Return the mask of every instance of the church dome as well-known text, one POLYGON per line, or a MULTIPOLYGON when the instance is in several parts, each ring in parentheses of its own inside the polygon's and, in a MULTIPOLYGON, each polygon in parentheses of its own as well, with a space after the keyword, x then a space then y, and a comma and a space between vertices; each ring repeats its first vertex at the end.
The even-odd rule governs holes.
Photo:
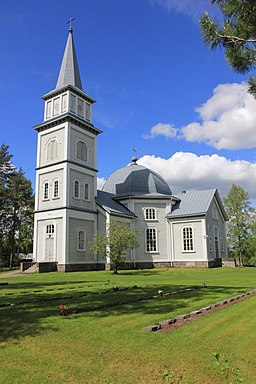
POLYGON ((107 180, 103 187, 103 191, 119 196, 133 196, 150 194, 155 195, 159 194, 164 195, 171 195, 172 193, 169 186, 166 182, 160 175, 153 171, 141 165, 138 165, 136 161, 137 159, 133 157, 132 163, 127 166, 121 168, 114 172, 107 180))

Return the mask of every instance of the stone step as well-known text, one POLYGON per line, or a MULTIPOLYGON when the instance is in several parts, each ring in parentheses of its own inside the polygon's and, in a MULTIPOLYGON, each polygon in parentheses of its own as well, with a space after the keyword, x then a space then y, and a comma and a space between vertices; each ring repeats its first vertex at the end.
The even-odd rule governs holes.
POLYGON ((24 273, 28 274, 37 272, 37 268, 35 263, 34 265, 33 265, 29 268, 22 273, 24 273))

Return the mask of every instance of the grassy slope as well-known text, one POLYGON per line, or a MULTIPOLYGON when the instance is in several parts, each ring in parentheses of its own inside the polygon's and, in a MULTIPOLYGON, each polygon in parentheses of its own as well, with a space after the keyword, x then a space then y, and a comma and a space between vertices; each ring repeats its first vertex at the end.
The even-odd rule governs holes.
POLYGON ((8 281, 10 285, 0 287, 0 303, 13 303, 24 300, 31 300, 30 304, 16 306, 0 309, 1 346, 0 351, 0 384, 30 383, 52 384, 67 383, 73 384, 88 383, 163 383, 162 377, 165 365, 177 375, 185 370, 185 375, 195 384, 216 384, 224 382, 213 368, 212 352, 217 351, 226 356, 234 367, 239 367, 247 384, 255 381, 256 296, 247 300, 189 324, 172 333, 167 334, 143 332, 143 327, 171 317, 215 302, 232 295, 255 287, 256 269, 201 269, 189 269, 134 271, 121 272, 119 276, 114 276, 109 272, 95 272, 60 274, 55 273, 1 279, 0 283, 8 281), (73 308, 88 308, 92 306, 99 306, 121 300, 126 301, 155 294, 159 288, 167 292, 194 285, 200 285, 205 282, 209 288, 178 296, 171 296, 151 301, 145 301, 92 311, 66 318, 57 317, 59 304, 63 302, 73 308), (116 285, 130 287, 136 284, 140 289, 99 295, 93 295, 97 292, 107 290, 116 285), (80 295, 86 292, 92 296, 82 296, 78 298, 64 299, 68 294, 80 295), (38 303, 38 299, 58 297, 56 301, 38 303), (15 293, 4 297, 4 293, 15 293))

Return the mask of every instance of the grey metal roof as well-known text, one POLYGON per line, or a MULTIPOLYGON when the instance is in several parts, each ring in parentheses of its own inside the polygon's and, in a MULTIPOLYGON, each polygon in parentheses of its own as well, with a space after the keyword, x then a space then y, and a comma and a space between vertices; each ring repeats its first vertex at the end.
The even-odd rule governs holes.
POLYGON ((97 193, 97 198, 96 200, 99 205, 105 210, 110 213, 114 214, 123 215, 131 217, 135 217, 135 214, 125 207, 125 206, 118 202, 113 199, 114 195, 104 191, 98 190, 97 193))
POLYGON ((70 28, 66 45, 59 74, 55 90, 56 89, 59 89, 67 85, 72 85, 82 90, 82 85, 78 65, 75 48, 73 38, 72 32, 72 28, 70 28))
POLYGON ((116 171, 109 177, 104 185, 103 190, 104 191, 111 193, 117 196, 128 196, 145 195, 149 194, 156 195, 160 194, 163 195, 171 195, 171 191, 168 185, 162 177, 153 171, 143 166, 137 164, 135 160, 133 163, 127 166, 121 168, 116 171))
POLYGON ((189 191, 183 192, 175 196, 180 199, 174 206, 172 210, 168 215, 169 218, 173 218, 182 216, 205 215, 210 207, 211 202, 214 197, 214 195, 217 200, 223 215, 224 219, 227 220, 227 216, 225 211, 220 197, 216 189, 208 189, 210 190, 189 191))

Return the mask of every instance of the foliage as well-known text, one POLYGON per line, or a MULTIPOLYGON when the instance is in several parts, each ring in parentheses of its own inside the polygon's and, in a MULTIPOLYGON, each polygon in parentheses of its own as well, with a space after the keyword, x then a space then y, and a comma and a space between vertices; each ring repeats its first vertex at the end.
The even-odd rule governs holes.
POLYGON ((34 198, 31 183, 26 177, 22 169, 17 170, 11 162, 12 155, 10 155, 8 146, 2 145, 0 149, 0 260, 2 264, 12 266, 14 255, 20 252, 27 253, 32 252, 33 224, 33 214, 34 198))
MULTIPOLYGON (((225 51, 225 56, 228 63, 233 69, 239 73, 245 73, 256 69, 256 5, 255 0, 211 0, 211 4, 216 4, 223 15, 223 20, 222 24, 216 22, 211 19, 206 11, 205 15, 200 20, 200 22, 203 38, 206 43, 210 48, 223 47, 225 51)), ((249 78, 249 91, 256 99, 256 81, 254 77, 249 78)))
POLYGON ((247 252, 244 258, 244 265, 251 266, 256 266, 256 215, 254 212, 251 216, 250 225, 250 232, 248 237, 246 246, 247 250, 247 252))
POLYGON ((92 252, 96 255, 99 253, 106 259, 109 257, 111 270, 112 268, 114 272, 117 275, 119 266, 126 261, 126 257, 127 253, 133 249, 138 247, 137 234, 135 230, 131 228, 120 222, 112 221, 107 227, 107 233, 105 234, 98 232, 91 242, 89 246, 92 252))
POLYGON ((218 353, 214 353, 214 368, 219 370, 222 377, 223 378, 230 384, 239 384, 243 383, 243 379, 240 371, 239 368, 235 368, 231 366, 230 362, 223 356, 222 356, 218 353))
POLYGON ((242 187, 233 184, 229 192, 224 200, 224 204, 229 220, 227 227, 227 239, 229 251, 229 256, 237 258, 240 266, 244 258, 248 257, 248 250, 247 246, 251 231, 250 232, 251 224, 251 218, 253 214, 253 209, 252 209, 248 194, 242 187))

